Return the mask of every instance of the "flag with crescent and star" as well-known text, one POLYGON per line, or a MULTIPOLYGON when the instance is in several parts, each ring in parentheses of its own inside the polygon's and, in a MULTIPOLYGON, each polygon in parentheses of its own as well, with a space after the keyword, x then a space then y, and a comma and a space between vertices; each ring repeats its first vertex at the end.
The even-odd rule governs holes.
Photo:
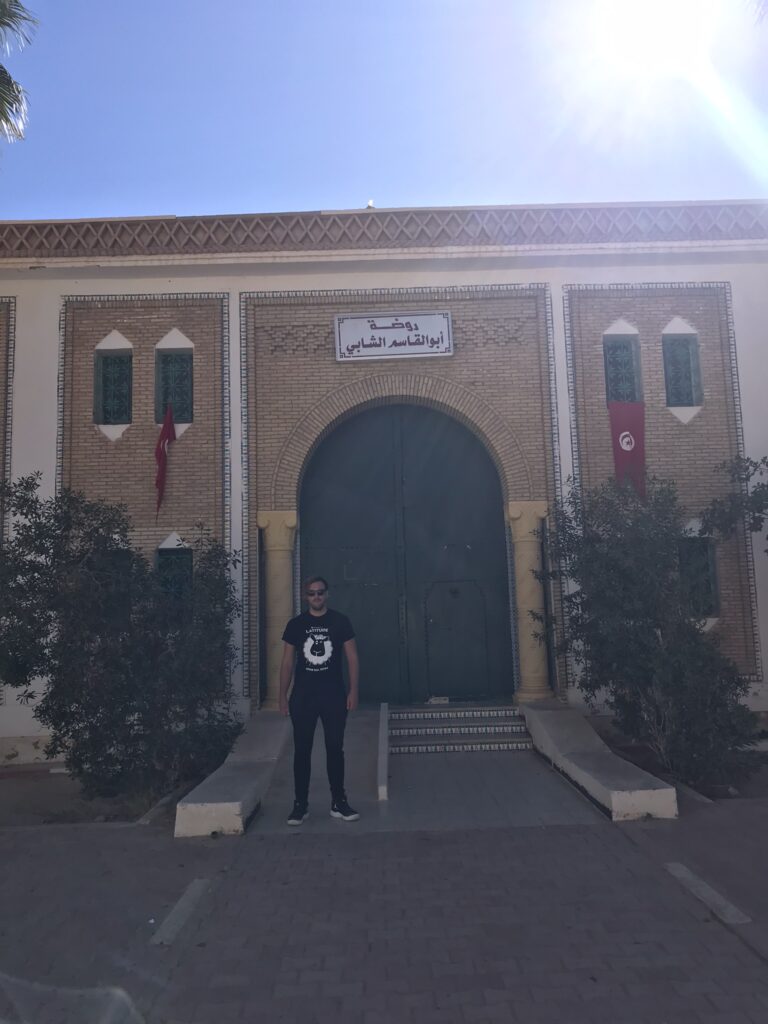
POLYGON ((157 467, 155 485, 157 492, 156 519, 163 500, 166 482, 169 445, 176 440, 172 406, 169 402, 165 415, 155 449, 155 456, 157 467))
POLYGON ((608 406, 616 478, 619 483, 630 482, 636 491, 642 498, 645 494, 645 473, 644 402, 631 402, 609 401, 608 406))

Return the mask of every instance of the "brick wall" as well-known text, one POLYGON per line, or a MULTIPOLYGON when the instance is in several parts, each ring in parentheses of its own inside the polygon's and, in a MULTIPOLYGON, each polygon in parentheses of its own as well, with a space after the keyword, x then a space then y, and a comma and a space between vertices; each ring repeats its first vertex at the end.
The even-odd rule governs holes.
MULTIPOLYGON (((250 591, 255 595, 257 558, 255 519, 258 510, 296 508, 301 470, 316 443, 344 417, 367 405, 406 400, 439 408, 456 416, 483 439, 499 470, 505 500, 551 500, 555 496, 549 356, 549 297, 545 288, 461 288, 376 292, 264 294, 243 296, 249 400, 250 591), (335 359, 333 316, 353 312, 421 312, 450 310, 452 318, 455 354, 451 357, 340 363, 335 359)), ((251 650, 256 651, 255 614, 250 622, 251 650)))
POLYGON ((63 485, 83 491, 90 497, 125 503, 133 521, 135 542, 149 555, 174 530, 183 537, 191 536, 195 522, 202 521, 219 537, 223 536, 222 352, 225 343, 221 297, 166 296, 137 298, 69 299, 65 304, 64 325, 63 435, 61 476, 63 485), (155 448, 160 428, 155 422, 155 345, 175 327, 193 343, 194 422, 170 447, 165 497, 156 523, 155 448), (97 344, 115 329, 133 345, 133 421, 118 440, 109 440, 93 422, 94 350, 97 344))
MULTIPOLYGON (((637 329, 646 424, 646 457, 648 472, 676 482, 681 500, 692 518, 716 496, 723 494, 728 486, 726 477, 715 467, 739 454, 739 424, 731 361, 727 286, 721 284, 684 286, 620 286, 567 289, 567 333, 572 375, 576 443, 575 452, 582 487, 589 488, 613 476, 614 468, 606 398, 602 335, 619 319, 637 329), (703 403, 701 411, 686 425, 667 410, 661 333, 676 316, 687 322, 698 335, 703 403)), ((746 536, 742 534, 718 545, 716 558, 721 610, 719 626, 725 652, 737 662, 742 673, 753 674, 757 672, 755 639, 746 536)))

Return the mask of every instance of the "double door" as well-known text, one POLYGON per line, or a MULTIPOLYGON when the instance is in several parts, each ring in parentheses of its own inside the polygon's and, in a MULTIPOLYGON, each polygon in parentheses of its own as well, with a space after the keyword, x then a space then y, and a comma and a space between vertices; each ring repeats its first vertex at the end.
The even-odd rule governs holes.
POLYGON ((330 579, 331 606, 349 615, 355 628, 361 660, 361 701, 369 702, 416 703, 434 696, 468 699, 512 693, 513 669, 506 546, 500 487, 496 470, 479 440, 456 420, 433 410, 410 405, 390 405, 367 410, 345 421, 319 445, 304 474, 300 504, 300 565, 303 578, 318 573, 330 579))

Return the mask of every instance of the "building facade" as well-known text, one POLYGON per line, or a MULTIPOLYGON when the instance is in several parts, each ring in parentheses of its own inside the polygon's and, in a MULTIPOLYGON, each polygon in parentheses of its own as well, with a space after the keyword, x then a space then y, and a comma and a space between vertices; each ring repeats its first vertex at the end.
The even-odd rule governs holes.
MULTIPOLYGON (((570 478, 591 487, 615 472, 607 402, 642 402, 647 470, 675 480, 694 527, 699 510, 729 486, 718 465, 744 453, 758 457, 768 452, 768 416, 763 402, 768 208, 760 203, 671 203, 603 206, 361 211, 275 215, 0 224, 0 450, 7 479, 40 470, 47 492, 63 485, 128 505, 137 542, 150 557, 172 558, 200 520, 243 556, 238 581, 244 604, 237 635, 243 658, 234 680, 242 711, 275 705, 282 627, 296 609, 301 576, 316 572, 331 578, 333 605, 349 613, 357 628, 363 665, 362 700, 413 703, 436 697, 579 697, 567 672, 531 635, 530 612, 551 611, 552 600, 532 574, 542 561, 537 531, 570 478), (156 516, 155 447, 169 401, 174 409, 177 439, 170 447, 165 500, 156 516)), ((707 548, 712 582, 701 612, 752 685, 751 705, 768 711, 759 650, 768 636, 768 564, 760 541, 744 534, 707 548)), ((41 744, 30 712, 6 689, 0 711, 0 756, 36 757, 41 744)))

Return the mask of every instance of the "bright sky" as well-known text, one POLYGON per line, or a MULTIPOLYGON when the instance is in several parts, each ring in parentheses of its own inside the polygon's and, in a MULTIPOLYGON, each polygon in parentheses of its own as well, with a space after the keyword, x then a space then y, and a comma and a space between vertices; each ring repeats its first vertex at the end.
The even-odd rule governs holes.
POLYGON ((54 218, 361 208, 371 199, 379 207, 768 197, 768 20, 758 25, 748 0, 357 0, 168 0, 24 0, 41 22, 31 46, 0 59, 29 92, 30 118, 25 142, 0 145, 0 219, 54 218))

